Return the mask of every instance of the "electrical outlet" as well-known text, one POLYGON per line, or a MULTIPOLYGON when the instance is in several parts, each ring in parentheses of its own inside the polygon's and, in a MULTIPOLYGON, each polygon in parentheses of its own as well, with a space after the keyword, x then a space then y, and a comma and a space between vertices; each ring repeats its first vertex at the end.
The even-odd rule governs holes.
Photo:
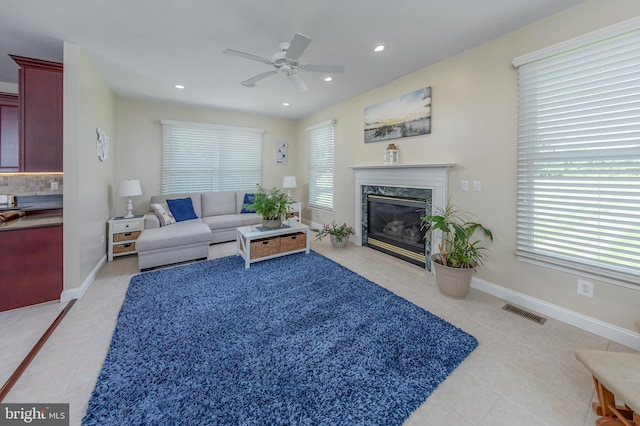
POLYGON ((473 181, 473 191, 478 192, 482 191, 481 190, 481 182, 479 181, 473 181))
POLYGON ((585 280, 579 279, 578 278, 577 287, 577 293, 580 295, 588 297, 593 298, 594 292, 594 283, 585 280))
POLYGON ((469 189, 469 184, 468 180, 462 180, 461 183, 461 191, 468 191, 469 189))
POLYGON ((104 233, 101 237, 101 244, 104 245, 105 241, 105 237, 104 233))
POLYGON ((321 217, 321 213, 318 211, 316 211, 316 217, 319 218, 321 217))
POLYGON ((58 182, 54 181, 52 181, 51 184, 51 190, 58 190, 58 182))

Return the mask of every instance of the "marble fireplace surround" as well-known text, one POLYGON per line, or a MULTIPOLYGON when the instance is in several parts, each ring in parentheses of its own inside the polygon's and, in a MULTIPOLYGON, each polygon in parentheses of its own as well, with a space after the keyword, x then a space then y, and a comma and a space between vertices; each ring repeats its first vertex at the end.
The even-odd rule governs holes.
MULTIPOLYGON (((369 187, 373 186, 403 188, 426 189, 431 190, 432 209, 445 206, 448 194, 448 171, 456 164, 450 163, 439 163, 437 164, 405 164, 381 166, 351 166, 355 174, 355 227, 356 234, 354 239, 356 245, 362 245, 363 231, 363 187, 369 187)), ((434 238, 431 243, 431 253, 437 252, 437 242, 434 238)), ((430 262, 427 262, 427 270, 429 266, 430 262)))

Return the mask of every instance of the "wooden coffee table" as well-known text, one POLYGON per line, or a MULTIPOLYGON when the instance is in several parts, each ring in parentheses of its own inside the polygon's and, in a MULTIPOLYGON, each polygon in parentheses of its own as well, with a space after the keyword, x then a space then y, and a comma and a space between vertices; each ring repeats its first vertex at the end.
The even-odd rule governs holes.
POLYGON ((245 268, 248 269, 251 263, 278 257, 285 255, 302 252, 309 253, 309 226, 299 223, 294 226, 284 226, 280 228, 267 230, 261 230, 262 226, 246 226, 237 228, 236 249, 236 254, 242 257, 245 261, 245 268))

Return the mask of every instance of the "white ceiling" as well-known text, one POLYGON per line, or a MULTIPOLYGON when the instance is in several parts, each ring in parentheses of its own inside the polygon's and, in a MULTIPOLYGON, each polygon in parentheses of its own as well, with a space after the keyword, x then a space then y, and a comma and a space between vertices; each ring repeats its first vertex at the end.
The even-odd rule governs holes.
POLYGON ((63 41, 79 44, 117 95, 134 98, 171 101, 293 119, 300 118, 394 80, 457 53, 577 4, 584 0, 385 0, 63 0, 0 0, 0 82, 17 83, 17 67, 8 54, 58 61, 63 61, 63 41), (240 82, 271 69, 269 65, 223 54, 227 47, 271 59, 281 42, 289 42, 296 31, 313 39, 299 59, 302 63, 343 64, 347 70, 329 83, 321 82, 322 73, 301 73, 310 90, 299 94, 281 73, 258 82, 253 88, 241 87, 240 82), (373 54, 372 45, 382 41, 387 47, 383 54, 373 54), (186 85, 184 91, 173 88, 176 83, 186 85), (285 100, 292 106, 282 107, 285 100))

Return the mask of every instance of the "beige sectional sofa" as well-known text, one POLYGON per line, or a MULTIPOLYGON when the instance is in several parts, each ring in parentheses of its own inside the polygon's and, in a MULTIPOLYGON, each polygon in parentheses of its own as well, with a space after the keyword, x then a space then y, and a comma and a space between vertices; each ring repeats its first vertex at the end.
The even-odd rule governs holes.
POLYGON ((255 213, 241 213, 247 191, 235 192, 213 192, 161 195, 151 197, 150 204, 166 204, 166 199, 177 199, 190 197, 192 202, 194 211, 198 218, 187 220, 164 226, 160 226, 160 221, 154 212, 149 212, 144 217, 144 229, 136 242, 136 248, 140 270, 186 261, 207 258, 209 244, 236 240, 236 227, 259 224, 262 217, 255 213))

